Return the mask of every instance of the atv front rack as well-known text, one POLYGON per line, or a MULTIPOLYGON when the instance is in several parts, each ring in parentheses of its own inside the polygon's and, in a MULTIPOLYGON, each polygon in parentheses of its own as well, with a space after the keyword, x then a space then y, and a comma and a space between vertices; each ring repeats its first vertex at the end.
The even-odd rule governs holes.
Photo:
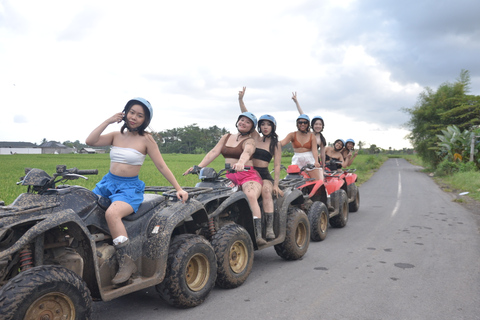
MULTIPOLYGON (((176 194, 176 190, 171 186, 149 186, 145 187, 145 192, 154 192, 155 194, 162 193, 162 195, 171 198, 177 198, 176 194)), ((191 197, 205 193, 212 192, 214 188, 206 187, 182 187, 182 189, 188 193, 190 198, 191 197)))

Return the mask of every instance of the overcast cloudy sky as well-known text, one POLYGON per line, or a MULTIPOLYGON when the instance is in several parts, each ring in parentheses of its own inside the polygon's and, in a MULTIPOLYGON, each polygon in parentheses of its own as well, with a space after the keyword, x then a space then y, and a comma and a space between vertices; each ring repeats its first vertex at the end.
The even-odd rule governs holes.
MULTIPOLYGON (((258 116, 268 113, 276 117, 280 138, 295 130, 296 109, 291 97, 295 90, 302 108, 309 116, 320 115, 325 119, 325 136, 330 143, 338 138, 359 140, 385 148, 401 148, 411 146, 404 136, 409 132, 401 127, 409 118, 401 109, 414 106, 420 93, 427 87, 435 89, 444 82, 455 82, 462 69, 470 70, 471 94, 480 95, 480 0, 395 0, 259 0, 229 1, 222 0, 134 1, 0 0, 0 96, 1 100, 0 141, 23 141, 39 143, 44 139, 62 141, 84 141, 88 134, 104 120, 122 109, 130 98, 140 96, 150 100, 155 111, 150 129, 157 131, 196 124, 204 128, 215 125, 234 131, 239 110, 237 97, 242 85, 247 87, 245 101, 247 108, 258 116)), ((107 131, 119 129, 119 125, 112 125, 107 131)))

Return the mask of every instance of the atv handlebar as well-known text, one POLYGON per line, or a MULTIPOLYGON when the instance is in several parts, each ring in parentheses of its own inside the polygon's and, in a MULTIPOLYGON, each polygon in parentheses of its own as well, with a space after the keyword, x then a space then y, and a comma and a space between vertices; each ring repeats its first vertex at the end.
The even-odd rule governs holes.
POLYGON ((76 173, 80 175, 96 175, 98 174, 98 170, 96 169, 89 169, 87 170, 77 170, 77 172, 76 173))
POLYGON ((97 175, 99 170, 95 169, 80 170, 75 167, 73 168, 67 169, 65 165, 57 165, 56 168, 56 172, 57 176, 67 174, 89 175, 97 175))

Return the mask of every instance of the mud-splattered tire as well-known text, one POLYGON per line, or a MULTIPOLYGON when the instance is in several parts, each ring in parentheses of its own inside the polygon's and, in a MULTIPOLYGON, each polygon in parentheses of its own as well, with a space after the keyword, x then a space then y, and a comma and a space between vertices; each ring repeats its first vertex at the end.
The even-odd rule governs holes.
POLYGON ((341 189, 337 191, 333 193, 332 192, 331 199, 332 203, 338 204, 339 208, 339 212, 336 216, 332 217, 329 221, 331 226, 335 228, 342 228, 346 226, 348 219, 348 215, 349 211, 347 195, 345 191, 346 190, 341 189))
POLYGON ((249 276, 253 265, 254 255, 254 247, 250 235, 243 227, 236 224, 230 224, 221 228, 212 238, 211 243, 215 251, 217 259, 217 278, 216 283, 218 287, 227 289, 231 288, 235 288, 243 284, 249 276))
POLYGON ((60 266, 46 265, 32 268, 19 274, 4 285, 0 290, 0 319, 5 320, 38 319, 65 319, 80 320, 91 319, 92 305, 92 301, 90 293, 84 281, 72 271, 60 266))
POLYGON ((359 188, 354 184, 352 184, 352 190, 355 194, 355 198, 354 201, 350 202, 349 205, 349 212, 357 212, 360 206, 360 199, 359 188))
POLYGON ((215 253, 210 243, 201 236, 189 234, 175 236, 171 243, 167 263, 167 268, 164 281, 156 286, 161 298, 171 305, 180 308, 187 308, 194 307, 202 303, 213 289, 215 282, 217 270, 215 253))
POLYGON ((325 239, 327 235, 328 229, 328 210, 326 206, 323 202, 318 201, 314 201, 310 208, 308 212, 308 217, 310 225, 311 241, 321 241, 325 239))
POLYGON ((308 218, 304 211, 296 207, 292 207, 289 211, 287 218, 286 234, 284 242, 274 246, 276 251, 279 256, 286 260, 296 260, 301 258, 306 252, 308 248, 310 240, 310 227, 308 218))

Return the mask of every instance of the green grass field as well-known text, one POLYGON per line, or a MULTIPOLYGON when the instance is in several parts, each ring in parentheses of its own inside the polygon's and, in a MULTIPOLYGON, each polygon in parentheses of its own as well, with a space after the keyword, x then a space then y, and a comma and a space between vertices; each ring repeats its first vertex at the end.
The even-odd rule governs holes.
MULTIPOLYGON (((24 174, 25 168, 38 168, 44 170, 50 175, 54 173, 57 165, 65 165, 69 168, 76 167, 79 169, 98 169, 99 173, 97 176, 88 176, 88 180, 81 179, 69 181, 69 184, 83 186, 89 189, 93 189, 98 181, 108 172, 110 163, 108 154, 62 154, 56 155, 52 154, 32 155, 26 155, 19 154, 15 155, 0 155, 0 200, 4 201, 6 205, 11 203, 18 195, 27 191, 26 187, 16 184, 24 174)), ((172 172, 181 186, 193 186, 199 181, 197 175, 182 175, 188 168, 200 162, 204 155, 177 154, 163 154, 164 159, 172 172)), ((358 184, 365 182, 381 165, 386 160, 385 156, 358 155, 352 167, 357 168, 358 180, 358 184)), ((159 172, 148 156, 140 172, 140 179, 145 182, 147 186, 169 186, 168 182, 159 172)), ((218 170, 224 168, 224 161, 222 157, 218 157, 210 166, 218 170)), ((282 157, 282 163, 286 168, 290 163, 291 157, 282 157)), ((280 178, 283 178, 287 173, 283 171, 280 178)), ((269 169, 273 169, 273 164, 271 164, 269 169)))

